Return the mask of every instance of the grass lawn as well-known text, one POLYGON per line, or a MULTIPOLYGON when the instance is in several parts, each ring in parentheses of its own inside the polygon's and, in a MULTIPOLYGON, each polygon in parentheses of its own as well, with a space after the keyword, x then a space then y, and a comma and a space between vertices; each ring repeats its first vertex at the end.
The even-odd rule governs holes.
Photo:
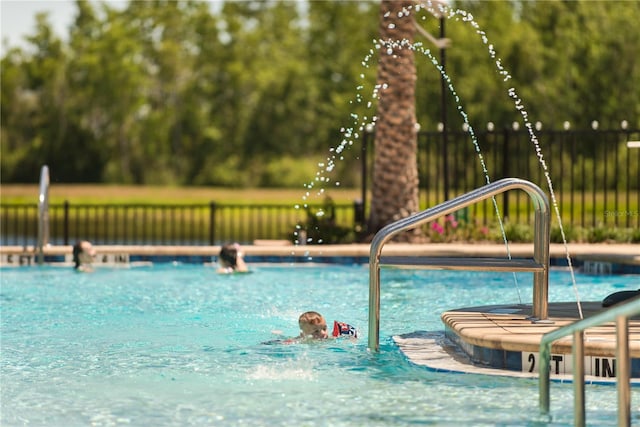
MULTIPOLYGON (((61 203, 67 200, 75 204, 110 203, 123 204, 127 203, 156 204, 184 204, 207 203, 211 202, 231 204, 257 204, 282 203, 301 204, 306 191, 304 188, 296 189, 244 189, 201 187, 170 187, 84 184, 58 184, 52 183, 49 192, 50 203, 61 203)), ((39 185, 32 185, 2 184, 0 188, 0 199, 2 203, 38 203, 39 185)), ((334 187, 325 191, 337 204, 352 202, 360 197, 360 189, 342 189, 334 187)), ((324 196, 316 196, 314 191, 306 200, 313 204, 322 203, 324 196)))

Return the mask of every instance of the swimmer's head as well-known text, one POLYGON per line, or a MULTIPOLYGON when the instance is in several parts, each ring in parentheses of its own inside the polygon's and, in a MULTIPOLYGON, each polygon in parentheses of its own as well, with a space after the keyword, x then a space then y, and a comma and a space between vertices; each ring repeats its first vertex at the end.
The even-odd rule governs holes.
POLYGON ((326 321, 322 315, 314 311, 308 311, 299 316, 299 325, 303 338, 324 339, 328 338, 328 334, 326 321))
POLYGON ((84 265, 91 265, 96 255, 96 252, 92 245, 89 241, 83 240, 85 241, 78 241, 73 247, 73 256, 74 268, 77 269, 84 265))
POLYGON ((219 256, 221 262, 224 266, 233 267, 237 266, 238 246, 234 244, 227 244, 222 247, 220 251, 219 256))

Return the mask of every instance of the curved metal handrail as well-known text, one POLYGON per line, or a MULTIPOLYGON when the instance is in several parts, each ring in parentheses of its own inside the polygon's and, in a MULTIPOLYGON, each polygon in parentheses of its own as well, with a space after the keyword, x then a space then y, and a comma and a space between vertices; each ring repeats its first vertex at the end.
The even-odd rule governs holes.
POLYGON ((41 169, 39 189, 38 208, 38 228, 37 247, 38 253, 37 260, 38 264, 42 264, 44 261, 44 246, 49 245, 49 186, 50 182, 49 175, 49 169, 47 165, 44 165, 41 169))
POLYGON ((591 317, 583 319, 547 333, 542 338, 540 344, 539 391, 539 404, 542 415, 549 416, 550 408, 550 371, 551 347, 554 341, 572 334, 573 339, 572 352, 574 395, 574 426, 585 426, 585 385, 584 380, 585 372, 584 349, 584 331, 588 328, 615 321, 616 325, 616 357, 617 363, 615 375, 617 386, 618 408, 618 426, 630 426, 631 403, 630 388, 631 367, 629 347, 629 318, 640 314, 640 296, 623 303, 619 304, 591 317))
POLYGON ((538 186, 528 181, 517 178, 505 178, 479 188, 438 205, 397 221, 382 228, 374 237, 371 244, 369 261, 370 277, 369 300, 369 328, 368 345, 371 351, 379 351, 380 295, 380 259, 383 245, 398 233, 421 225, 434 220, 470 205, 492 197, 498 194, 515 189, 524 190, 531 198, 535 209, 534 226, 534 260, 543 267, 542 271, 534 272, 533 317, 542 320, 546 320, 548 316, 548 281, 550 226, 550 211, 548 197, 538 186))

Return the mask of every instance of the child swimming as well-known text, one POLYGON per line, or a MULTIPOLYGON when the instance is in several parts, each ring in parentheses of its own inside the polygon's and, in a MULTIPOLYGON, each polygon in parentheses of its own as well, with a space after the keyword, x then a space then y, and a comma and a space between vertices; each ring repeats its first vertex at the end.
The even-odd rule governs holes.
MULTIPOLYGON (((343 322, 334 321, 333 329, 331 336, 329 336, 327 323, 324 317, 319 313, 315 311, 309 311, 302 313, 299 317, 298 322, 300 330, 300 334, 295 337, 282 340, 271 340, 263 344, 291 344, 319 340, 325 340, 331 338, 336 338, 345 336, 353 338, 357 338, 357 331, 355 327, 343 322)), ((280 333, 280 331, 273 331, 276 333, 280 333)))

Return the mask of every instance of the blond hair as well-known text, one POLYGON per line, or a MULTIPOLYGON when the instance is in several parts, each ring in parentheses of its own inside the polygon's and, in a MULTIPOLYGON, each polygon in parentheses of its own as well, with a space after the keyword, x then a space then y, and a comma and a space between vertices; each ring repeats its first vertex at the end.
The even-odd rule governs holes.
POLYGON ((308 311, 306 312, 301 314, 299 318, 299 323, 300 325, 305 324, 309 324, 313 325, 325 323, 325 320, 323 316, 317 312, 313 311, 308 311))

